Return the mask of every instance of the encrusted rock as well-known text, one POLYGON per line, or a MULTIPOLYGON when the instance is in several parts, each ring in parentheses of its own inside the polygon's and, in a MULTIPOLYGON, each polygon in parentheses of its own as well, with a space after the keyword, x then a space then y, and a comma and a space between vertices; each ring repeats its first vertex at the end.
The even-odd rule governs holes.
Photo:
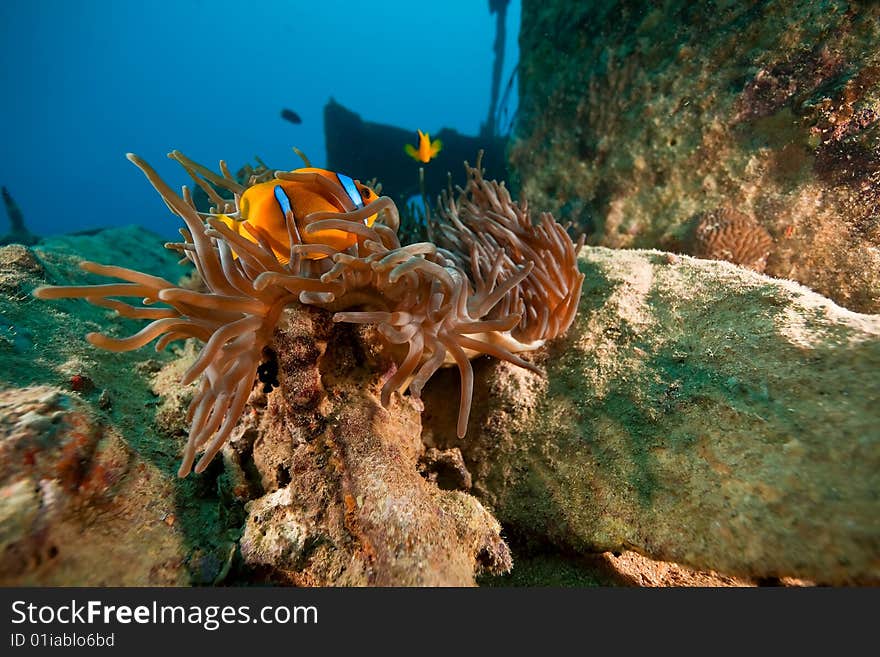
POLYGON ((5 584, 78 585, 171 584, 183 582, 182 571, 173 568, 157 571, 157 559, 173 560, 180 547, 180 539, 154 514, 157 508, 170 506, 170 491, 154 470, 133 456, 115 431, 101 425, 88 405, 58 390, 44 386, 0 391, 0 582, 5 584))
POLYGON ((419 463, 421 471, 428 480, 436 483, 440 488, 448 490, 470 490, 472 483, 472 477, 466 466, 460 450, 456 448, 441 450, 432 447, 426 450, 419 463))
POLYGON ((880 312, 880 70, 876 45, 880 36, 880 4, 867 2, 776 0, 764 3, 668 1, 657 3, 523 0, 520 39, 520 105, 510 156, 529 202, 588 234, 588 243, 615 248, 660 248, 676 251, 691 217, 704 210, 730 206, 755 217, 776 242, 764 273, 800 282, 845 307, 860 312, 880 312))
POLYGON ((305 585, 473 585, 477 573, 509 571, 512 561, 496 520, 472 497, 460 492, 442 490, 418 474, 417 464, 424 451, 420 438, 420 410, 408 399, 395 395, 390 409, 382 409, 377 396, 381 382, 364 364, 366 356, 357 342, 358 331, 343 325, 332 325, 326 312, 304 308, 287 310, 273 341, 277 355, 279 388, 266 395, 265 409, 261 408, 259 391, 251 398, 258 424, 248 440, 241 436, 231 446, 245 454, 252 450, 252 463, 260 475, 265 494, 247 505, 248 516, 240 547, 245 563, 270 579, 305 585))
MULTIPOLYGON (((153 272, 166 277, 179 270, 173 255, 162 253, 160 238, 138 227, 110 229, 97 235, 51 238, 32 248, 13 245, 0 249, 0 336, 0 566, 0 585, 154 585, 187 584, 190 580, 184 564, 193 530, 186 541, 180 527, 167 524, 161 520, 174 514, 176 496, 173 464, 177 458, 177 443, 164 439, 152 426, 153 411, 143 403, 149 397, 148 384, 135 368, 149 353, 101 355, 85 346, 82 337, 100 321, 107 322, 107 311, 76 302, 38 312, 29 291, 38 285, 61 280, 82 281, 86 276, 77 266, 79 253, 105 262, 122 254, 153 265, 153 272), (87 378, 102 388, 114 401, 111 408, 84 384, 87 378), (171 451, 164 466, 162 452, 171 451)), ((213 532, 207 527, 195 542, 208 543, 213 532)), ((117 328, 129 320, 110 319, 117 328)))
POLYGON ((579 261, 586 277, 579 316, 569 335, 551 345, 543 362, 546 378, 486 360, 474 386, 487 392, 476 399, 471 431, 461 442, 455 440, 453 419, 444 413, 446 390, 426 390, 425 437, 439 447, 459 446, 474 478, 473 492, 495 512, 509 533, 540 545, 552 544, 564 552, 637 551, 649 557, 745 578, 798 578, 825 584, 880 583, 880 417, 880 316, 855 314, 790 281, 774 280, 725 263, 681 257, 673 264, 660 252, 591 249, 579 261))

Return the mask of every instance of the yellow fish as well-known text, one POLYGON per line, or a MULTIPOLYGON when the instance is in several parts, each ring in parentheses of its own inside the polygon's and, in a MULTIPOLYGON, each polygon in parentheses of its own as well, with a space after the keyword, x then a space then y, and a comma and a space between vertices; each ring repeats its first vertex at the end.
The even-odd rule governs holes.
POLYGON ((442 147, 442 143, 439 139, 431 140, 428 133, 423 133, 421 130, 417 130, 419 137, 418 147, 408 144, 405 145, 404 149, 406 153, 416 160, 424 163, 428 162, 439 153, 442 147))
MULTIPOLYGON (((358 237, 353 233, 332 229, 308 233, 304 230, 310 214, 325 211, 339 213, 349 211, 352 207, 344 207, 350 203, 356 210, 379 198, 375 191, 344 174, 307 166, 291 173, 316 174, 333 182, 339 188, 334 194, 328 187, 313 181, 296 181, 275 179, 253 185, 243 192, 236 217, 223 214, 217 215, 230 229, 253 242, 258 240, 247 230, 247 226, 257 226, 266 236, 276 256, 283 265, 289 261, 290 241, 286 217, 289 210, 296 221, 292 231, 302 243, 327 245, 338 251, 344 250, 356 243, 358 237)), ((364 224, 370 227, 378 217, 374 214, 364 220, 364 224)), ((326 257, 322 254, 308 254, 307 259, 319 259, 326 257)))

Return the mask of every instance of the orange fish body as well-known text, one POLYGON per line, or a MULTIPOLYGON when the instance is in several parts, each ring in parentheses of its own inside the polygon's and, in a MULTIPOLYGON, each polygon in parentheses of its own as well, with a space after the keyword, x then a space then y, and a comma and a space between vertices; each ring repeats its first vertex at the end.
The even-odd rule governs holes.
MULTIPOLYGON (((308 167, 295 170, 291 173, 317 174, 329 180, 339 188, 336 194, 316 181, 307 181, 275 179, 253 185, 244 191, 240 199, 237 218, 226 215, 219 215, 220 219, 236 233, 256 242, 256 237, 249 231, 248 227, 256 227, 267 239, 279 261, 285 265, 289 259, 291 231, 305 244, 323 244, 341 252, 357 242, 356 234, 338 230, 322 230, 310 233, 305 231, 309 215, 316 212, 327 212, 340 213, 361 207, 377 199, 378 195, 371 189, 345 175, 319 168, 308 167), (288 209, 292 212, 295 222, 294 230, 288 231, 286 213, 288 209)), ((378 215, 372 215, 363 221, 368 226, 372 226, 378 215)), ((318 259, 326 257, 322 254, 307 254, 308 259, 318 259)))
POLYGON ((429 133, 424 133, 420 130, 417 130, 419 138, 417 147, 407 143, 404 148, 405 152, 416 160, 424 163, 428 162, 439 153, 442 148, 442 143, 439 139, 431 140, 429 133))

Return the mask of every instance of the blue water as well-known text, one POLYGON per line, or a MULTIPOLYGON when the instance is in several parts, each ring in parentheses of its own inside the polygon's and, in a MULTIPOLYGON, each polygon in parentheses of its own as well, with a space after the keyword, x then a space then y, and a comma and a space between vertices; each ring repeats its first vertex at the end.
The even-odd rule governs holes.
MULTIPOLYGON (((3 0, 0 4, 0 71, 4 100, 0 105, 0 183, 10 189, 33 233, 47 235, 136 222, 172 238, 179 224, 136 168, 123 157, 130 150, 146 158, 173 187, 189 182, 185 174, 164 156, 173 147, 210 166, 225 158, 233 170, 258 155, 272 167, 293 168, 302 164, 289 148, 294 145, 305 151, 317 167, 325 163, 322 109, 330 96, 368 120, 435 132, 444 126, 475 136, 488 111, 495 25, 486 0, 450 0, 432 4, 395 0, 372 3, 325 0, 314 2, 267 0, 246 11, 246 3, 223 0, 138 1, 128 0, 3 0), (284 106, 298 112, 304 123, 295 126, 279 117, 284 106)), ((504 86, 518 59, 519 0, 512 1, 508 10, 504 86)), ((0 234, 6 232, 5 215, 0 210, 0 234)), ((372 172, 347 172, 356 177, 372 178, 372 172)))

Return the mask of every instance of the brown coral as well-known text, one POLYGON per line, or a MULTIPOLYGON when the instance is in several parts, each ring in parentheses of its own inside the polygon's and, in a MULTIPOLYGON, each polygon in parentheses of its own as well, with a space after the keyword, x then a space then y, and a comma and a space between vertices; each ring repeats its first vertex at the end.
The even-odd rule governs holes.
MULTIPOLYGON (((241 414, 255 381, 262 356, 284 307, 297 302, 334 311, 333 321, 374 324, 388 344, 406 346, 396 370, 383 386, 381 400, 387 407, 392 393, 408 389, 416 399, 429 378, 444 364, 456 364, 462 376, 458 435, 466 432, 474 378, 468 358, 485 353, 535 371, 536 367, 515 353, 534 349, 565 330, 574 318, 583 277, 575 266, 578 248, 548 214, 537 227, 530 224, 527 206, 514 203, 502 185, 484 181, 478 169, 468 168, 469 181, 455 202, 447 195, 444 214, 454 225, 442 231, 445 249, 427 241, 402 247, 397 237, 398 213, 392 200, 384 196, 359 209, 342 212, 316 212, 299 219, 308 235, 324 230, 343 230, 356 236, 356 244, 340 252, 326 245, 301 243, 291 212, 287 216, 289 257, 282 263, 266 236, 255 230, 256 243, 230 230, 216 215, 199 213, 187 188, 179 197, 143 160, 129 153, 174 213, 185 221, 184 243, 167 245, 184 253, 209 288, 204 292, 180 288, 163 279, 129 269, 83 262, 84 270, 128 282, 103 285, 41 287, 33 293, 43 299, 75 297, 151 323, 134 336, 118 339, 93 333, 86 337, 95 346, 116 351, 134 350, 158 338, 157 351, 176 339, 194 337, 205 343, 199 357, 182 379, 185 384, 202 377, 186 417, 191 429, 179 473, 187 475, 199 450, 204 453, 195 468, 200 473, 225 443, 241 414), (136 308, 110 297, 142 297, 143 305, 136 308), (363 220, 378 213, 381 218, 370 228, 363 220)), ((174 152, 169 155, 180 163, 215 204, 215 213, 235 210, 244 190, 221 161, 222 177, 174 152), (214 188, 233 193, 235 202, 221 198, 214 188)), ((278 180, 300 180, 315 173, 271 171, 278 180)))
POLYGON ((774 243, 769 233, 750 216, 731 208, 720 208, 700 214, 696 221, 692 239, 691 254, 699 258, 723 260, 760 272, 764 271, 768 257, 772 251, 774 243))

